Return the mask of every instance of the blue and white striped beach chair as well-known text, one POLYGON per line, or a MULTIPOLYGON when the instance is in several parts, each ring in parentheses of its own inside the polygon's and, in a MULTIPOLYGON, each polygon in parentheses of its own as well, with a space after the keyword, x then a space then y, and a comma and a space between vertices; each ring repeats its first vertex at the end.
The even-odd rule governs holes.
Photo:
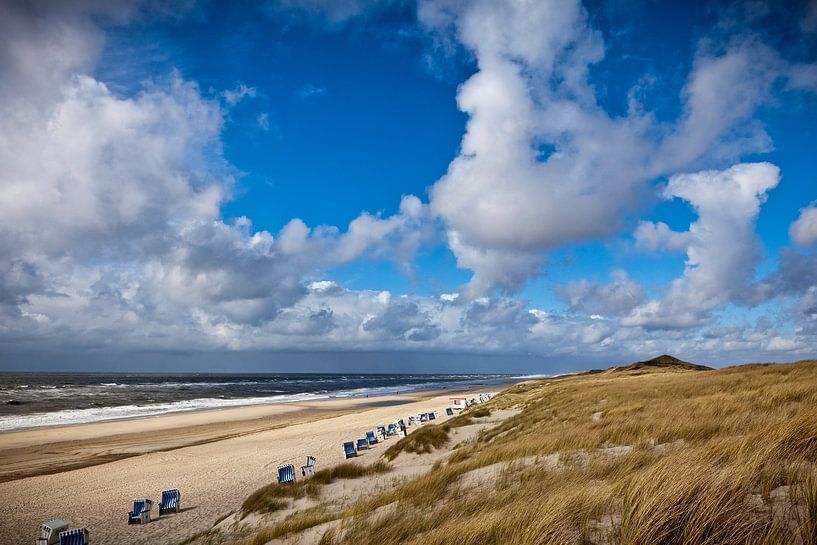
POLYGON ((376 444, 378 441, 373 431, 367 431, 366 434, 366 439, 370 446, 376 444))
POLYGON ((163 515, 167 513, 179 513, 180 503, 180 491, 177 489, 170 489, 162 491, 162 495, 159 508, 159 516, 163 515))
POLYGON ((295 482, 294 464, 283 464, 278 466, 278 483, 282 484, 295 482))
POLYGON ((447 408, 446 409, 446 415, 449 416, 453 416, 454 414, 453 408, 449 407, 447 408))
POLYGON ((87 529, 83 528, 77 528, 65 531, 64 531, 59 534, 59 545, 87 545, 89 540, 89 534, 87 529))
POLYGON ((367 440, 364 436, 364 438, 358 438, 357 441, 357 450, 359 451, 368 449, 369 445, 367 440))
POLYGON ((146 524, 150 522, 150 512, 152 508, 152 500, 141 498, 133 499, 133 508, 128 514, 128 524, 146 524))
POLYGON ((345 457, 346 459, 357 456, 357 450, 353 441, 348 442, 343 442, 343 446, 345 457))

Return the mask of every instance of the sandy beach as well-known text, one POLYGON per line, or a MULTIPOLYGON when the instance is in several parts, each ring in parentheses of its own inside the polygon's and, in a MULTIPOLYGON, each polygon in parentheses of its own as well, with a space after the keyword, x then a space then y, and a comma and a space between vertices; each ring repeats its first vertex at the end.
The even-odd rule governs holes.
MULTIPOLYGON (((440 411, 447 406, 453 391, 435 391, 368 398, 340 399, 247 407, 6 433, 0 436, 0 503, 0 534, 6 543, 25 543, 34 541, 38 524, 50 518, 62 518, 89 529, 93 544, 174 544, 195 533, 209 528, 218 520, 236 510, 251 492, 275 479, 276 465, 290 462, 300 467, 306 454, 315 455, 321 468, 343 461, 342 442, 361 436, 376 425, 430 409, 440 411), (133 497, 153 498, 156 518, 161 489, 178 487, 182 494, 182 513, 159 518, 147 526, 127 526, 126 515, 133 497)), ((376 460, 381 454, 376 448, 356 459, 363 464, 376 460)))

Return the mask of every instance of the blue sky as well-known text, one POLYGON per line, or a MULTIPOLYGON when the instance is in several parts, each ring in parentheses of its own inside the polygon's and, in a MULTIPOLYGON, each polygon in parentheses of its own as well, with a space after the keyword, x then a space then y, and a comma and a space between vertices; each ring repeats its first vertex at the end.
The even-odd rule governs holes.
POLYGON ((361 354, 401 353, 401 360, 436 369, 449 353, 450 371, 466 369, 468 356, 497 370, 544 372, 641 359, 665 352, 715 365, 758 359, 780 361, 815 357, 817 330, 817 3, 794 2, 785 11, 765 2, 496 2, 445 0, 400 1, 156 2, 90 0, 61 5, 8 2, 2 9, 0 199, 0 368, 110 369, 131 361, 159 367, 183 354, 208 369, 278 369, 283 354, 306 354, 313 370, 392 370, 387 363, 359 363, 361 354))

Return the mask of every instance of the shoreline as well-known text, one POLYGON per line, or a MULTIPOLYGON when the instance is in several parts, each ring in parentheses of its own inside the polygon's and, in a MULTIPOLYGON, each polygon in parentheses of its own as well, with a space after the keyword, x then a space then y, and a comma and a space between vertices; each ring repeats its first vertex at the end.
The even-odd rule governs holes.
MULTIPOLYGON (((0 428, 0 437, 12 433, 64 427, 128 421, 140 419, 214 411, 225 411, 261 406, 299 404, 327 401, 347 400, 351 401, 400 394, 410 396, 426 392, 449 391, 471 391, 475 389, 495 387, 528 379, 520 376, 509 376, 501 380, 492 381, 463 383, 455 382, 448 388, 444 384, 424 385, 403 384, 392 387, 372 387, 370 392, 355 390, 338 390, 324 393, 306 392, 271 396, 264 398, 250 396, 245 398, 240 397, 220 398, 205 397, 180 400, 178 403, 196 401, 225 401, 230 403, 188 408, 182 406, 158 412, 117 416, 107 416, 84 421, 46 423, 12 428, 0 428), (296 396, 306 396, 298 399, 290 399, 296 396)), ((150 408, 152 404, 140 405, 123 404, 98 407, 87 407, 79 409, 58 409, 54 411, 11 414, 0 417, 0 422, 4 418, 14 417, 21 418, 46 416, 70 411, 101 410, 137 407, 150 408)), ((164 402, 172 405, 177 402, 164 402)))
MULTIPOLYGON (((482 391, 499 391, 516 382, 481 387, 415 392, 408 394, 351 399, 318 400, 306 403, 256 406, 158 416, 125 421, 73 425, 64 427, 10 432, 0 435, 0 470, 7 473, 0 485, 0 495, 8 500, 0 503, 0 533, 15 542, 24 542, 33 537, 38 523, 51 518, 64 518, 74 526, 90 528, 93 541, 123 545, 174 544, 195 533, 210 528, 215 521, 234 512, 253 491, 273 481, 276 466, 282 463, 302 464, 305 455, 317 456, 319 467, 330 467, 344 461, 342 443, 359 437, 377 425, 428 410, 440 410, 450 405, 448 398, 462 393, 474 395, 482 391), (164 517, 146 526, 127 526, 123 515, 133 497, 156 498, 158 492, 166 488, 182 489, 182 514, 164 517)), ((381 451, 377 449, 352 460, 364 464, 379 458, 381 451)))
MULTIPOLYGON (((151 453, 168 452, 187 447, 206 444, 309 422, 316 422, 330 418, 381 407, 397 407, 437 397, 475 391, 481 387, 423 390, 373 397, 340 397, 301 401, 275 402, 234 407, 200 409, 87 423, 75 423, 0 432, 0 483, 42 475, 48 475, 85 468, 151 453)), ((488 385, 492 388, 504 389, 515 382, 488 385)))

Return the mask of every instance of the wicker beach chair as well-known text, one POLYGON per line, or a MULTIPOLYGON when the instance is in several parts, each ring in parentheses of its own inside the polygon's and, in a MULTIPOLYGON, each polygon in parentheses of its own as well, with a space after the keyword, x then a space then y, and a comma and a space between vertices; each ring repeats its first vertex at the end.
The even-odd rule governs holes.
POLYGON ((168 513, 178 513, 180 504, 180 493, 178 489, 169 489, 163 491, 159 507, 159 515, 161 516, 168 513))
POLYGON ((278 466, 278 474, 277 478, 279 484, 291 483, 295 482, 295 473, 293 464, 283 464, 278 466))
POLYGON ((351 441, 343 443, 344 454, 346 459, 357 456, 357 450, 354 441, 351 441))
POLYGON ((368 449, 369 445, 369 444, 366 438, 365 437, 363 438, 358 438, 357 441, 357 450, 359 451, 368 449))
POLYGON ((59 545, 87 545, 89 542, 89 533, 87 529, 83 528, 76 528, 59 533, 59 545))
POLYGON ((59 543, 59 534, 64 531, 68 530, 68 524, 66 521, 59 519, 53 519, 42 523, 40 526, 40 536, 36 541, 36 545, 54 545, 59 543))
POLYGON ((372 431, 367 431, 366 434, 366 439, 368 443, 370 446, 375 444, 379 441, 378 440, 374 432, 372 431))
POLYGON ((314 473, 316 464, 316 458, 313 456, 307 456, 305 465, 301 467, 302 476, 305 477, 309 474, 314 473))
POLYGON ((150 522, 150 514, 152 507, 152 501, 144 498, 138 498, 133 500, 133 505, 132 510, 128 514, 128 524, 146 524, 150 522))

